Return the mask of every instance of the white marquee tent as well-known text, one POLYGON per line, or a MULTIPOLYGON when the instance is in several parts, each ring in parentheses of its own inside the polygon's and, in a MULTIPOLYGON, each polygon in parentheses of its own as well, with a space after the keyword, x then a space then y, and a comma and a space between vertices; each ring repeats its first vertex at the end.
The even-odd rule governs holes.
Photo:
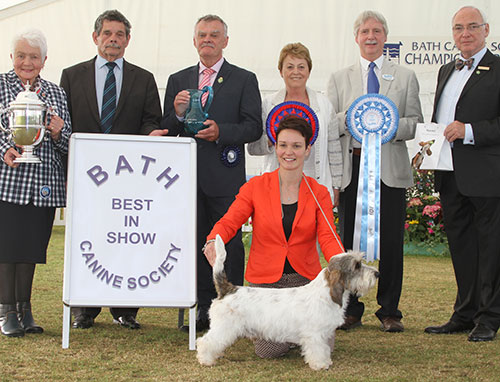
MULTIPOLYGON (((490 24, 490 35, 487 40, 488 47, 497 55, 500 50, 500 20, 495 16, 500 14, 500 2, 492 0, 422 0, 418 1, 394 0, 308 0, 279 0, 204 0, 32 0, 22 1, 0 0, 0 47, 0 69, 3 73, 13 67, 9 56, 12 36, 26 27, 37 27, 45 33, 49 44, 48 59, 42 73, 42 77, 58 83, 62 69, 95 56, 96 50, 91 35, 95 18, 106 9, 119 9, 132 23, 131 41, 125 53, 125 59, 154 72, 162 99, 167 78, 170 74, 197 62, 197 54, 192 44, 193 26, 198 17, 210 13, 219 14, 229 26, 229 44, 225 52, 226 60, 257 73, 262 94, 279 89, 283 84, 277 69, 278 52, 286 43, 300 41, 310 49, 313 62, 313 69, 308 85, 314 89, 324 92, 331 73, 353 63, 358 59, 359 51, 353 36, 352 27, 354 19, 363 10, 374 9, 384 13, 389 25, 388 43, 393 44, 392 59, 416 71, 421 87, 421 98, 426 122, 430 118, 437 71, 441 63, 448 62, 456 52, 451 35, 451 17, 462 5, 473 5, 483 10, 490 24)), ((257 173, 259 161, 252 158, 249 164, 249 173, 257 173)))

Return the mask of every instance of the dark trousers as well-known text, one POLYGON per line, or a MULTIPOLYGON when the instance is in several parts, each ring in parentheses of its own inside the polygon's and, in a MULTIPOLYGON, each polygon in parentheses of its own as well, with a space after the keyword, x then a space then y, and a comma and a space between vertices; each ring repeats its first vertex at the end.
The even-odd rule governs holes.
MULTIPOLYGON (((101 311, 101 307, 72 307, 72 312, 75 317, 85 314, 95 319, 101 311)), ((119 319, 117 318, 121 316, 130 315, 136 318, 139 308, 110 308, 110 312, 114 319, 119 319)))
POLYGON ((444 172, 440 174, 442 179, 440 194, 445 224, 457 285, 457 293, 452 320, 463 323, 480 323, 496 331, 500 325, 500 198, 486 197, 470 197, 460 194, 456 183, 454 172, 444 172))
MULTIPOLYGON (((217 296, 213 282, 212 269, 205 256, 202 251, 206 238, 215 224, 226 212, 234 200, 234 196, 216 197, 207 196, 201 189, 198 189, 197 214, 197 292, 199 316, 203 318, 207 313, 212 300, 217 296)), ((226 245, 227 256, 225 264, 225 270, 229 281, 236 285, 243 285, 243 280, 245 256, 242 240, 241 228, 233 238, 226 245)))
MULTIPOLYGON (((377 301, 381 308, 375 314, 380 318, 388 316, 402 318, 402 314, 398 308, 402 288, 403 268, 404 225, 406 212, 405 189, 390 187, 381 182, 380 221, 380 256, 379 267, 380 277, 378 282, 377 301)), ((352 181, 340 195, 339 212, 339 227, 342 242, 346 250, 353 248, 353 240, 360 159, 358 155, 353 155, 352 181)), ((364 305, 355 295, 351 295, 345 314, 361 318, 364 312, 364 305)))

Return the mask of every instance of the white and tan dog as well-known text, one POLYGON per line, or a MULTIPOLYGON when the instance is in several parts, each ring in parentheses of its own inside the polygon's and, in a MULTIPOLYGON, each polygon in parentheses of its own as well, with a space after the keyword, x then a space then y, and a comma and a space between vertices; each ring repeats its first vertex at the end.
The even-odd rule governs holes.
POLYGON ((197 340, 197 357, 200 364, 209 366, 214 365, 217 359, 223 355, 224 350, 241 337, 259 338, 275 342, 288 342, 300 345, 306 363, 314 370, 327 369, 332 364, 331 355, 334 343, 335 329, 344 323, 344 312, 350 292, 361 296, 374 286, 379 274, 377 269, 361 263, 362 254, 350 252, 332 257, 327 267, 322 270, 314 280, 303 287, 278 289, 234 286, 227 280, 224 269, 226 254, 225 245, 218 235, 215 242, 216 258, 213 270, 213 276, 218 296, 213 302, 209 311, 210 329, 205 335, 197 340))

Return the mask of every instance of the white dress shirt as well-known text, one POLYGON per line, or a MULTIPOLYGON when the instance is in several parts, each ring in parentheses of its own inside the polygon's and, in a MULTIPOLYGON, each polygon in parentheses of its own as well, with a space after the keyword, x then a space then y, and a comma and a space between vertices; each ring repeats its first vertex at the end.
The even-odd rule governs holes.
MULTIPOLYGON (((458 101, 465 85, 472 75, 486 52, 486 47, 485 47, 473 56, 474 60, 473 64, 470 69, 465 66, 460 70, 454 70, 447 82, 440 97, 437 107, 436 118, 436 122, 447 126, 455 120, 455 112, 458 101)), ((463 142, 465 144, 474 144, 474 138, 471 124, 465 122, 465 136, 463 142)), ((460 54, 460 59, 465 60, 460 54)))

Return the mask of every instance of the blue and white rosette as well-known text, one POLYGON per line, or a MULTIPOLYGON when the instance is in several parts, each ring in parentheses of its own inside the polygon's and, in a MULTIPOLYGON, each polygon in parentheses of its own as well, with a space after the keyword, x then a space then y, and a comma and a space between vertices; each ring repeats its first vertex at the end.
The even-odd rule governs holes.
POLYGON ((380 180, 381 152, 381 146, 392 139, 396 133, 399 121, 399 114, 396 106, 388 97, 378 94, 366 94, 356 99, 347 111, 347 127, 353 137, 362 144, 359 175, 353 245, 353 249, 365 252, 366 261, 379 260, 380 236, 380 194, 381 184, 380 180))

